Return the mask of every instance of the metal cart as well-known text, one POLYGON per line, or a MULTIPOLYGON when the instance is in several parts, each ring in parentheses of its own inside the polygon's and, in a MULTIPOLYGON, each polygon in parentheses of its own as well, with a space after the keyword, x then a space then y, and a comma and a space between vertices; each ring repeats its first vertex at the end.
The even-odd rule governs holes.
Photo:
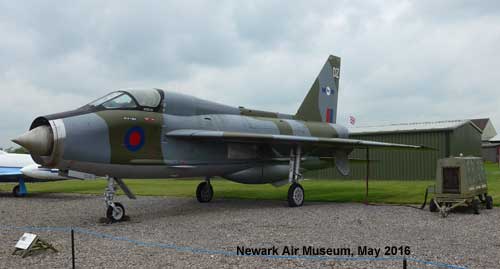
POLYGON ((479 214, 480 205, 484 205, 488 210, 493 207, 493 198, 487 194, 487 182, 482 158, 476 157, 452 157, 438 160, 436 179, 436 184, 434 190, 434 198, 430 200, 429 208, 431 212, 435 212, 439 211, 442 217, 446 217, 450 211, 459 206, 466 206, 472 208, 475 214, 479 214))

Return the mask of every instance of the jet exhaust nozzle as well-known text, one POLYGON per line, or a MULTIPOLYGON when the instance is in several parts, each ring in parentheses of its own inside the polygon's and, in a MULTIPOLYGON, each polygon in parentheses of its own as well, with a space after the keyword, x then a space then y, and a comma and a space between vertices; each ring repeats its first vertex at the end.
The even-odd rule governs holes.
POLYGON ((31 153, 42 156, 47 156, 51 154, 53 146, 53 134, 50 126, 42 125, 31 130, 12 140, 12 142, 24 147, 31 153))

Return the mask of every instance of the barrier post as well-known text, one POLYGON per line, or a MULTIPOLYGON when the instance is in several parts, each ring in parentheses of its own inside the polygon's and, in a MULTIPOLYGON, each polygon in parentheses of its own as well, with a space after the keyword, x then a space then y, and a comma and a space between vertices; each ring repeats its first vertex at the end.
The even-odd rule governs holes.
POLYGON ((74 239, 74 231, 72 227, 71 229, 71 242, 72 258, 72 268, 74 269, 75 267, 75 256, 74 239))

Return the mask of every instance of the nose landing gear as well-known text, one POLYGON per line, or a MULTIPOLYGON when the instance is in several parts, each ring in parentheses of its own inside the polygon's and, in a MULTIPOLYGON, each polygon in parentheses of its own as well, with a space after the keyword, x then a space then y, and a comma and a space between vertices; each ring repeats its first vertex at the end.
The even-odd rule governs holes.
POLYGON ((125 208, 121 203, 113 201, 116 191, 116 187, 115 183, 117 183, 127 196, 131 199, 136 199, 135 195, 134 195, 120 178, 107 177, 108 184, 105 190, 104 196, 105 202, 107 207, 106 216, 109 222, 112 223, 126 220, 128 218, 125 214, 125 208))

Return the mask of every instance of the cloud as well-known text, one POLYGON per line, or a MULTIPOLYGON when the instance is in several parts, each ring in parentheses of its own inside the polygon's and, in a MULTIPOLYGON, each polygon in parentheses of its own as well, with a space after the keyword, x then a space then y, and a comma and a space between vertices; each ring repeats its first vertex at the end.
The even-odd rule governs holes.
POLYGON ((26 130, 35 116, 74 108, 115 89, 135 87, 158 87, 182 92, 224 103, 287 113, 295 112, 329 53, 342 57, 340 102, 339 107, 341 123, 346 124, 348 115, 356 115, 359 124, 452 119, 475 117, 491 117, 500 130, 500 95, 496 94, 499 82, 500 56, 496 50, 500 41, 499 1, 482 1, 478 3, 463 1, 307 1, 290 3, 274 1, 235 2, 121 1, 41 2, 29 3, 2 1, 0 5, 0 58, 0 91, 2 95, 0 114, 16 116, 4 118, 0 133, 0 147, 12 146, 8 139, 26 130))

